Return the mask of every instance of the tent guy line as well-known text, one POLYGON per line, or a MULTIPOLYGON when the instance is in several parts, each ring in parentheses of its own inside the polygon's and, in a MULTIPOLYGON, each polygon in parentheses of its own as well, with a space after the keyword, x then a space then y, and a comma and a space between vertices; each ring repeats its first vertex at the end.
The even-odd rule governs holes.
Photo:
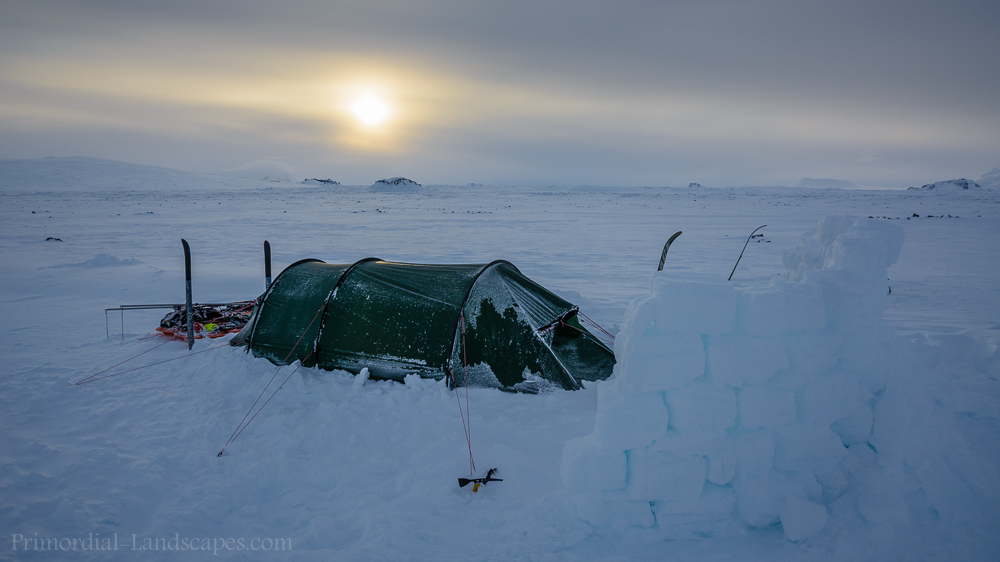
POLYGON ((324 307, 320 307, 289 353, 281 364, 277 368, 269 381, 236 428, 231 436, 217 455, 219 457, 223 456, 227 446, 240 435, 266 405, 288 380, 301 366, 301 362, 289 375, 254 415, 247 422, 247 418, 276 377, 281 368, 288 364, 287 362, 306 333, 323 311, 324 307))
MULTIPOLYGON (((230 344, 223 344, 221 345, 212 347, 196 352, 192 352, 184 355, 138 367, 99 377, 95 377, 98 373, 88 378, 75 383, 73 385, 80 385, 136 371, 157 365, 181 359, 209 351, 224 348, 230 344)), ((122 362, 123 363, 135 358, 145 353, 145 351, 127 360, 122 362)))
POLYGON ((463 415, 461 402, 458 393, 453 370, 450 371, 450 380, 455 391, 459 412, 461 417, 469 451, 470 469, 470 474, 474 474, 475 466, 471 442, 471 415, 469 414, 468 373, 468 368, 465 337, 466 333, 464 311, 460 315, 462 346, 463 371, 465 379, 464 384, 466 391, 466 410, 463 415))
POLYGON ((82 380, 75 383, 77 385, 85 383, 106 372, 114 368, 132 360, 138 357, 169 343, 169 340, 161 343, 140 353, 109 367, 82 380))

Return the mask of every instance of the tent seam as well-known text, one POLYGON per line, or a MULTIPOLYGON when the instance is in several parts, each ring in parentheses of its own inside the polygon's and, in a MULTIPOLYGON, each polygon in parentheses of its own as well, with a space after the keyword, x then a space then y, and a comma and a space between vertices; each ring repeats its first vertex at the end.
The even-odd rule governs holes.
POLYGON ((274 289, 276 284, 286 272, 299 265, 309 262, 327 263, 322 260, 311 258, 306 258, 295 262, 285 268, 278 274, 267 288, 263 294, 259 297, 260 305, 253 320, 253 324, 247 338, 247 352, 251 351, 253 342, 253 338, 255 334, 257 325, 262 314, 268 297, 274 289))
POLYGON ((324 302, 320 325, 317 332, 317 335, 314 341, 312 352, 317 364, 319 363, 318 354, 318 345, 326 323, 329 305, 334 299, 339 288, 350 273, 363 263, 375 261, 385 261, 380 258, 369 257, 355 262, 342 272, 333 288, 328 295, 324 302))

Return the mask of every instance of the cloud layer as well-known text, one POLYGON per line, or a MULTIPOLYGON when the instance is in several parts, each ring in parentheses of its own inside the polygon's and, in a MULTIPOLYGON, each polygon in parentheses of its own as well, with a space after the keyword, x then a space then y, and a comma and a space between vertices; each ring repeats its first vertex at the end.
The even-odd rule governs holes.
POLYGON ((301 0, 278 3, 223 0, 209 2, 41 1, 5 6, 0 36, 0 158, 85 155, 203 171, 231 169, 253 160, 282 161, 298 172, 362 185, 389 175, 406 175, 424 183, 611 184, 791 184, 803 176, 840 178, 863 184, 904 185, 985 172, 1000 163, 1000 73, 995 72, 1000 6, 995 2, 652 2, 460 2, 451 0, 359 3, 301 0), (366 127, 351 116, 350 103, 368 94, 383 98, 393 111, 383 127, 366 127))

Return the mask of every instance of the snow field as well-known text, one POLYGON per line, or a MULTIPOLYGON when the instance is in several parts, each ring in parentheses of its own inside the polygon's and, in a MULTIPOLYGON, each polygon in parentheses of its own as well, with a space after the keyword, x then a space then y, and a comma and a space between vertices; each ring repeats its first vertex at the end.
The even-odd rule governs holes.
MULTIPOLYGON (((321 188, 150 170, 106 162, 92 172, 64 159, 50 159, 0 174, 0 511, 0 560, 273 559, 277 560, 993 560, 997 551, 1000 393, 1000 283, 1000 201, 995 192, 854 191, 775 188, 550 188, 426 186, 418 192, 371 193, 366 186, 321 188), (215 455, 274 373, 275 366, 228 347, 87 385, 70 384, 156 345, 149 337, 162 311, 126 313, 123 340, 115 313, 106 339, 104 307, 183 300, 182 236, 193 245, 195 299, 207 303, 253 298, 263 290, 261 241, 271 240, 275 271, 307 256, 341 264, 370 256, 416 263, 482 263, 502 257, 575 304, 621 339, 620 397, 600 386, 533 396, 470 388, 473 446, 479 477, 496 465, 503 480, 472 493, 455 479, 469 474, 468 454, 455 395, 438 384, 396 384, 301 368, 221 459, 215 455), (817 237, 817 219, 829 214, 871 217, 904 228, 906 242, 878 292, 851 285, 844 270, 818 268, 834 248, 817 237), (113 552, 12 552, 11 534, 46 537, 174 538, 292 538, 293 552, 113 552), (765 238, 751 242, 730 284, 724 282, 750 231, 763 223, 765 238), (667 235, 684 230, 671 249, 665 272, 650 278, 667 235), (852 318, 876 336, 867 341, 830 324, 852 318), (868 326, 859 302, 884 307, 882 328, 868 326), (819 264, 787 271, 781 252, 799 245, 797 263, 819 264), (828 289, 840 307, 826 306, 828 289), (800 240, 808 229, 816 244, 800 240)), ((123 367, 181 357, 187 347, 176 341, 146 354, 123 367)))

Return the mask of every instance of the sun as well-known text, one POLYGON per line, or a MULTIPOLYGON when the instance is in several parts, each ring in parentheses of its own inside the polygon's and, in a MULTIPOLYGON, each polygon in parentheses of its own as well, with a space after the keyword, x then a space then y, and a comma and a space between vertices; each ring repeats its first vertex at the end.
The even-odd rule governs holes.
POLYGON ((355 116, 361 121, 367 125, 374 126, 384 121, 389 116, 389 109, 386 103, 380 99, 373 97, 366 97, 357 100, 352 104, 351 109, 355 116))

